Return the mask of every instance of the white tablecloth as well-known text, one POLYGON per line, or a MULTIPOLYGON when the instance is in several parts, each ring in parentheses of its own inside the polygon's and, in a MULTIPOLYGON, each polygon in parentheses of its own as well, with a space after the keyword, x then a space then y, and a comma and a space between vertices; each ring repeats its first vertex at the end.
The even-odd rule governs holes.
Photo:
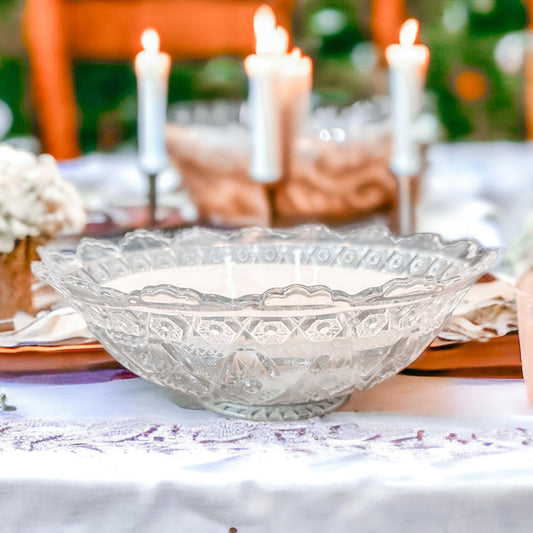
POLYGON ((422 197, 420 202, 418 231, 439 232, 448 239, 474 238, 489 247, 507 247, 524 229, 527 221, 533 214, 533 143, 491 142, 487 143, 450 143, 433 145, 428 151, 427 168, 422 181, 422 197))
POLYGON ((524 383, 520 380, 486 380, 398 376, 368 391, 354 394, 343 412, 304 421, 285 423, 260 423, 226 419, 205 411, 187 411, 175 405, 167 392, 139 379, 77 385, 6 383, 2 387, 17 410, 0 414, 0 519, 2 531, 149 532, 174 531, 226 533, 233 527, 240 533, 274 532, 397 531, 528 531, 533 493, 533 409, 527 405, 524 383))
MULTIPOLYGON (((289 423, 258 423, 224 419, 208 412, 183 410, 175 405, 167 392, 138 379, 79 385, 0 383, 16 410, 0 413, 0 523, 2 532, 198 532, 202 533, 317 532, 394 532, 531 531, 533 491, 533 409, 527 404, 524 382, 398 376, 367 392, 354 394, 344 410, 319 419, 289 423)), ((493 143, 476 145, 441 145, 431 148, 420 211, 420 231, 439 231, 449 238, 475 237, 488 246, 506 246, 519 231, 533 205, 533 150, 530 144, 493 143)), ((120 188, 105 197, 124 197, 120 183, 131 183, 130 178, 109 181, 108 160, 96 156, 61 166, 65 174, 84 189, 90 200, 97 168, 104 180, 120 188)), ((144 195, 143 181, 137 178, 137 188, 130 195, 144 195)))

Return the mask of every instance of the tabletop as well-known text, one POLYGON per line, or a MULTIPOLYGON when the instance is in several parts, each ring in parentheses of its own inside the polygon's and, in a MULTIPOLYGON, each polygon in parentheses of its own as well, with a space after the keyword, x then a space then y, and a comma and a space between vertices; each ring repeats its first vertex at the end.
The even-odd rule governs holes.
MULTIPOLYGON (((331 415, 293 422, 269 423, 227 419, 206 411, 185 410, 175 405, 171 393, 136 377, 122 369, 114 368, 64 374, 17 374, 0 378, 0 391, 6 394, 6 407, 0 414, 0 517, 3 531, 113 531, 183 531, 217 533, 385 531, 528 531, 533 490, 533 408, 528 404, 524 380, 435 377, 398 375, 366 392, 355 392, 345 406, 331 415)), ((532 148, 529 144, 491 143, 476 145, 438 145, 430 149, 419 215, 420 230, 439 231, 449 238, 476 237, 485 245, 506 248, 522 229, 533 204, 532 148)), ((132 196, 142 197, 145 191, 127 156, 92 156, 61 165, 64 173, 94 201, 94 187, 107 178, 111 164, 117 181, 107 185, 112 197, 116 188, 130 187, 132 196)), ((195 212, 180 193, 176 205, 190 216, 195 212)), ((172 176, 162 192, 172 192, 180 178, 172 176)))
POLYGON ((340 411, 320 418, 280 423, 229 420, 206 411, 184 410, 173 403, 171 393, 120 370, 10 379, 2 385, 12 410, 5 410, 0 419, 1 481, 0 513, 5 531, 185 531, 212 532, 323 531, 383 531, 428 531, 476 530, 495 531, 525 531, 529 521, 529 502, 533 492, 533 408, 527 404, 524 381, 397 376, 369 390, 355 393, 340 411))

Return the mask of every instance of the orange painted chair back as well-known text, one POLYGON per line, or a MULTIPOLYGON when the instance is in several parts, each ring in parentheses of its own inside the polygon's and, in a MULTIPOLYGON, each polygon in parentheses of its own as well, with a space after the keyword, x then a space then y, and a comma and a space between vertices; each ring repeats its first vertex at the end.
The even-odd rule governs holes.
MULTIPOLYGON (((289 29, 295 0, 27 0, 24 17, 24 30, 31 68, 31 90, 44 150, 59 159, 69 159, 79 155, 78 116, 72 73, 72 59, 116 60, 133 59, 140 49, 140 34, 148 27, 153 27, 160 34, 162 46, 174 59, 204 59, 225 54, 244 56, 253 51, 255 44, 253 32, 253 15, 260 4, 269 3, 275 11, 279 23, 289 29)), ((371 0, 371 29, 374 41, 382 48, 397 39, 399 28, 405 17, 405 0, 371 0)))
POLYGON ((155 28, 161 36, 161 47, 175 59, 204 59, 225 54, 244 56, 253 51, 255 44, 252 21, 256 8, 263 3, 270 3, 280 23, 288 28, 295 0, 156 0, 27 0, 24 17, 24 30, 31 68, 31 89, 44 150, 59 159, 69 159, 79 155, 78 127, 78 113, 72 76, 72 59, 116 60, 133 59, 140 49, 140 36, 147 27, 155 28))

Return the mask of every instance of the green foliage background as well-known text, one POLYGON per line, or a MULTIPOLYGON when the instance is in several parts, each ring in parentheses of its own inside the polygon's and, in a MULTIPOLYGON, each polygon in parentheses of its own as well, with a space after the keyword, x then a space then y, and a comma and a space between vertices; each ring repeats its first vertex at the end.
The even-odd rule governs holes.
MULTIPOLYGON (((527 11, 522 0, 407 0, 409 14, 421 20, 421 38, 432 50, 427 86, 448 138, 452 140, 524 139, 525 135, 523 112, 523 73, 506 74, 499 69, 494 59, 494 49, 501 38, 510 32, 523 31, 527 24, 527 11), (473 70, 482 74, 487 82, 487 94, 475 102, 463 101, 453 88, 454 75, 464 70, 473 70), (443 21, 451 13, 466 15, 465 21, 452 32, 443 21)), ((314 90, 320 103, 344 105, 387 90, 386 69, 377 67, 362 70, 355 67, 353 59, 355 50, 369 50, 360 44, 370 42, 369 20, 370 0, 298 0, 294 19, 294 42, 313 58, 315 66, 314 90)), ((131 62, 113 63, 78 62, 73 67, 82 128, 81 139, 84 152, 98 148, 104 129, 111 126, 117 144, 134 142, 136 125, 136 98, 135 79, 131 62)), ((9 105, 15 117, 10 136, 37 134, 28 88, 29 66, 20 34, 20 17, 24 4, 23 0, 0 0, 0 98, 9 105)), ((187 100, 221 98, 241 99, 246 97, 246 78, 240 58, 221 57, 205 62, 181 62, 173 65, 169 85, 169 103, 187 100)))

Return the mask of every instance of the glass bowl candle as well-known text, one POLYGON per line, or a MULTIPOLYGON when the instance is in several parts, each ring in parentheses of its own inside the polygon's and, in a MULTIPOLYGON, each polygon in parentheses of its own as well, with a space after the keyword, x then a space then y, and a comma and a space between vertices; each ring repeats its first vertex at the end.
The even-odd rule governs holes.
POLYGON ((276 227, 315 222, 339 225, 374 217, 384 220, 392 218, 396 201, 397 183, 389 170, 390 150, 390 117, 388 99, 375 99, 371 101, 359 102, 347 108, 319 107, 310 115, 309 128, 296 137, 287 156, 290 160, 286 173, 278 182, 267 185, 253 180, 250 176, 251 140, 248 126, 250 109, 236 102, 216 101, 210 104, 198 102, 174 106, 170 112, 170 120, 166 130, 167 149, 170 159, 180 172, 183 186, 198 210, 201 221, 209 225, 234 228, 255 225, 276 227))
POLYGON ((324 414, 342 405, 356 389, 367 389, 406 368, 429 345, 469 287, 490 267, 497 253, 483 250, 473 241, 443 242, 437 235, 423 234, 396 238, 383 228, 370 228, 358 231, 332 232, 324 226, 305 226, 285 231, 251 228, 234 232, 216 232, 195 227, 170 236, 141 230, 128 235, 118 244, 84 239, 74 254, 43 250, 41 262, 33 264, 34 273, 57 289, 81 313, 100 342, 119 362, 140 376, 175 392, 187 407, 195 404, 228 416, 262 420, 288 420, 324 414))

